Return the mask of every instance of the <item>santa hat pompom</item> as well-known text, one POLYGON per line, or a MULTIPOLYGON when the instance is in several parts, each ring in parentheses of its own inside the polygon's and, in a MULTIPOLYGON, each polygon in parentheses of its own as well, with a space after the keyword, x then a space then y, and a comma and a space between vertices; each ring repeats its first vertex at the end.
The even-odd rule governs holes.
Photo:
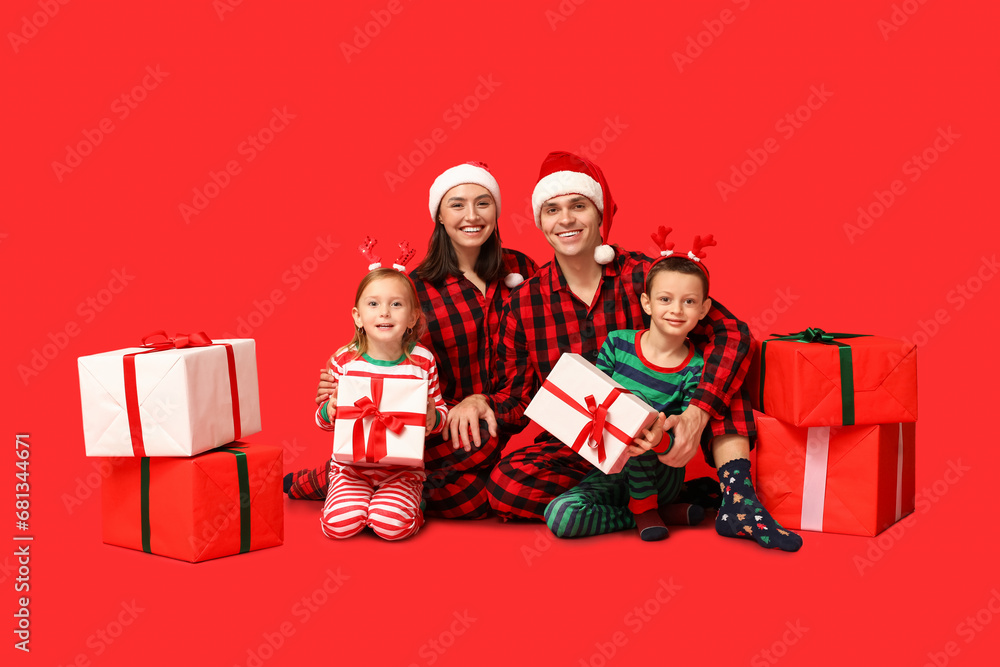
POLYGON ((510 273, 505 276, 504 281, 505 286, 509 289, 511 289, 524 282, 523 276, 519 273, 510 273))
POLYGON ((597 263, 603 265, 608 264, 614 260, 615 255, 614 248, 610 245, 600 245, 595 248, 594 253, 594 258, 597 263))

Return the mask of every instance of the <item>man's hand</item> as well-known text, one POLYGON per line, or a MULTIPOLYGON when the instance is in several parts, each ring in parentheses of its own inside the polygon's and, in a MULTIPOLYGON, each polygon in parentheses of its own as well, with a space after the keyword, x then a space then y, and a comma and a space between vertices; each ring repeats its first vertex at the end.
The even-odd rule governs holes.
POLYGON ((698 407, 689 405, 685 411, 679 415, 672 415, 666 419, 662 426, 663 431, 672 429, 674 437, 673 447, 668 453, 657 456, 661 463, 673 467, 684 467, 693 457, 699 448, 702 433, 709 420, 709 413, 698 407))
POLYGON ((461 445, 467 452, 472 450, 472 443, 478 448, 482 445, 480 434, 479 420, 486 419, 490 435, 495 438, 497 434, 497 425, 494 413, 482 394, 475 394, 467 397, 449 411, 443 436, 445 440, 451 439, 453 448, 457 450, 461 445))

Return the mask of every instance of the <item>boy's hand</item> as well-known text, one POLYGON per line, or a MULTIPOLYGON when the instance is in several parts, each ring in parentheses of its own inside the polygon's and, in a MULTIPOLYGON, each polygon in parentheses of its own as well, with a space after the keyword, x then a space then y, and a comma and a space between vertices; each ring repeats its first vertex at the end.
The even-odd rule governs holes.
POLYGON ((669 452, 658 456, 659 460, 666 465, 673 467, 684 467, 693 458, 694 454, 698 451, 702 433, 709 420, 709 416, 707 412, 695 406, 689 405, 681 415, 672 415, 666 419, 662 427, 663 431, 673 429, 674 441, 673 446, 669 452))
POLYGON ((629 444, 629 453, 632 457, 640 455, 656 447, 660 442, 663 436, 665 420, 668 418, 661 412, 653 423, 633 440, 633 444, 629 444))
POLYGON ((321 369, 320 380, 317 391, 316 402, 319 405, 328 400, 332 400, 334 406, 336 403, 336 392, 337 386, 333 376, 329 369, 321 369))

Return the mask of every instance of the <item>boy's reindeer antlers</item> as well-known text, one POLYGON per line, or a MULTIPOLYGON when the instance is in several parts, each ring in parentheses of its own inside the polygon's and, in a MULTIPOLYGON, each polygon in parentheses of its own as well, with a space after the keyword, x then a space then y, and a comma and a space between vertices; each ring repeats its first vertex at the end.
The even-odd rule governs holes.
POLYGON ((698 236, 695 237, 692 250, 688 252, 688 257, 694 261, 699 262, 706 257, 705 248, 717 245, 712 234, 710 234, 704 237, 698 236))
POLYGON ((674 243, 665 241, 667 237, 674 229, 667 227, 659 226, 657 230, 651 237, 655 244, 660 248, 661 256, 669 256, 673 253, 674 243))

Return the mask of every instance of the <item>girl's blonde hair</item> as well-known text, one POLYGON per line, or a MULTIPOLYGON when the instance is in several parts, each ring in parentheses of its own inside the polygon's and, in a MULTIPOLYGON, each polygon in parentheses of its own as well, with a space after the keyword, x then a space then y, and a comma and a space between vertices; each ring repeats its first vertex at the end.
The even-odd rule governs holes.
MULTIPOLYGON (((425 319, 413 281, 405 274, 391 267, 383 267, 369 271, 361 281, 357 289, 355 297, 355 307, 358 307, 364 291, 374 281, 387 278, 394 278, 407 285, 407 291, 412 307, 417 314, 417 319, 413 327, 407 330, 402 339, 402 344, 405 357, 409 361, 411 351, 422 335, 425 323, 425 319)), ((362 329, 356 329, 351 342, 348 347, 356 349, 356 356, 360 356, 366 353, 368 348, 367 338, 362 329)))

